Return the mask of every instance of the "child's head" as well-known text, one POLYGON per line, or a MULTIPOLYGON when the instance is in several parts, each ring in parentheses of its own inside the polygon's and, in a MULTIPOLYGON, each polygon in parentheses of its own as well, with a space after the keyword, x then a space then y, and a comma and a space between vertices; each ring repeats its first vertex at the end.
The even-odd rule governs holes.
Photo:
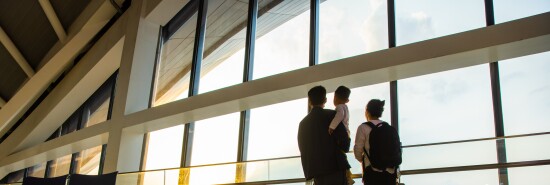
POLYGON ((377 119, 381 117, 384 110, 385 101, 382 101, 378 99, 373 99, 369 101, 366 106, 366 110, 365 114, 368 120, 371 119, 377 119), (370 119, 369 117, 370 115, 370 119))
POLYGON ((339 86, 336 90, 334 94, 334 100, 333 102, 335 106, 339 104, 344 104, 348 102, 349 102, 349 97, 351 92, 350 89, 344 86, 339 86))

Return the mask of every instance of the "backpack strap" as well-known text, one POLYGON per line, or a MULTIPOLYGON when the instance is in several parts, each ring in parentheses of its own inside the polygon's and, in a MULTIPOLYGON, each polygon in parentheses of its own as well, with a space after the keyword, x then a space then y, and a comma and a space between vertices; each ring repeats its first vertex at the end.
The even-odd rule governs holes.
MULTIPOLYGON (((376 125, 373 124, 375 123, 373 123, 369 121, 369 122, 362 123, 367 125, 372 128, 371 133, 372 131, 373 130, 376 129, 376 125)), ((363 150, 365 154, 370 161, 370 157, 365 147, 363 147, 363 150)), ((367 168, 366 167, 365 165, 364 167, 365 162, 364 164, 364 157, 363 160, 363 169, 367 168)))

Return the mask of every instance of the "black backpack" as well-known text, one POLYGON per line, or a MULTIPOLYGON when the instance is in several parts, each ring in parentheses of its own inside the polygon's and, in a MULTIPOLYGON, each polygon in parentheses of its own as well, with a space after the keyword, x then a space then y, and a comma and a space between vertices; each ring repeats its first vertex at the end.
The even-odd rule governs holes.
POLYGON ((385 122, 375 125, 369 121, 365 123, 372 128, 369 137, 369 144, 370 146, 369 153, 366 152, 365 148, 363 148, 366 154, 370 161, 372 167, 379 169, 393 168, 397 168, 402 162, 402 151, 400 139, 396 129, 385 122))

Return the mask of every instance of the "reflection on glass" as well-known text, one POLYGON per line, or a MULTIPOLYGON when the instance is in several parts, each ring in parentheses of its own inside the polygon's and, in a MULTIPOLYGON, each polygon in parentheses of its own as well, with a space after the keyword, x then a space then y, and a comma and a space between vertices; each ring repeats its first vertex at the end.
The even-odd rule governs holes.
POLYGON ((401 176, 400 182, 409 185, 499 185, 498 170, 496 169, 492 169, 490 170, 469 171, 457 172, 439 173, 429 174, 411 175, 407 175, 401 176))
POLYGON ((421 76, 398 81, 399 115, 399 128, 401 140, 404 145, 408 145, 481 138, 490 137, 494 137, 494 128, 489 68, 488 64, 475 66, 421 76))
POLYGON ((27 171, 28 176, 35 177, 44 178, 45 176, 45 172, 46 164, 45 162, 40 164, 39 164, 32 167, 29 167, 27 171))
POLYGON ((71 159, 72 155, 67 155, 56 159, 52 161, 50 166, 49 167, 49 177, 56 177, 65 175, 69 174, 71 159))
POLYGON ((425 40, 474 29, 484 27, 486 23, 485 18, 484 1, 480 0, 462 0, 458 1, 448 0, 417 0, 413 1, 407 0, 395 0, 396 22, 396 39, 397 45, 402 45, 425 40))
POLYGON ((523 167, 509 168, 507 169, 508 175, 509 185, 513 185, 534 184, 548 184, 549 181, 550 183, 550 175, 549 177, 548 173, 550 170, 550 165, 547 165, 543 166, 535 166, 523 167))
POLYGON ((94 175, 98 175, 100 159, 101 157, 102 146, 98 146, 83 151, 78 154, 76 158, 76 166, 75 164, 77 174, 94 175))
POLYGON ((237 159, 237 153, 239 129, 240 112, 224 115, 195 122, 195 127, 192 146, 191 163, 192 166, 228 162, 235 162, 237 159))
POLYGON ((377 1, 353 0, 328 0, 320 3, 319 48, 319 63, 323 63, 383 49, 388 47, 388 40, 387 1, 375 0, 377 1))
POLYGON ((461 143, 438 145, 427 146, 407 148, 403 148, 403 162, 401 166, 401 170, 410 170, 434 168, 460 166, 487 164, 492 164, 497 163, 496 143, 493 139, 488 141, 484 141, 461 143), (476 151, 474 152, 465 152, 467 151, 476 151))
POLYGON ((84 114, 87 114, 88 118, 87 122, 84 124, 86 128, 87 127, 100 123, 107 120, 107 116, 109 107, 110 98, 108 96, 107 99, 101 102, 101 104, 97 105, 92 105, 89 109, 85 109, 85 110, 84 114))
POLYGON ((162 51, 157 68, 155 87, 155 94, 153 102, 153 106, 157 106, 177 100, 185 98, 188 96, 190 73, 193 54, 197 16, 196 9, 195 12, 179 29, 172 37, 165 41, 162 47, 162 51))
MULTIPOLYGON (((347 104, 349 112, 349 127, 351 135, 352 141, 352 145, 351 149, 353 149, 353 143, 355 139, 358 127, 366 121, 365 115, 366 105, 371 99, 376 99, 385 100, 384 110, 380 119, 389 123, 391 123, 391 108, 389 83, 383 83, 379 84, 372 85, 356 88, 351 89, 351 93, 347 104)), ((334 93, 328 93, 327 96, 327 103, 325 104, 325 108, 334 110, 335 106, 333 102, 334 97, 334 93)), ((331 89, 326 91, 333 91, 337 89, 331 89)))
POLYGON ((545 146, 550 146, 550 134, 545 135, 533 136, 524 137, 510 138, 505 140, 506 144, 506 156, 508 162, 516 162, 536 160, 545 160, 550 159, 550 147, 542 147, 545 146))
POLYGON ((550 11, 550 1, 546 0, 524 0, 520 1, 514 0, 493 0, 495 19, 495 23, 500 23, 522 18, 538 14, 544 13, 550 11))
POLYGON ((244 50, 246 38, 246 31, 248 8, 248 0, 208 0, 208 9, 203 57, 201 72, 201 81, 199 87, 200 93, 206 92, 236 84, 242 82, 242 74, 244 63, 244 50))
POLYGON ((550 97, 550 74, 547 69, 550 69, 550 52, 538 54, 511 59, 499 62, 501 89, 505 134, 509 135, 524 134, 540 132, 546 132, 550 131, 550 124, 547 123, 550 118, 550 97))
POLYGON ((307 99, 299 99, 297 100, 289 101, 258 108, 250 110, 250 124, 247 156, 247 160, 266 159, 293 156, 298 156, 300 155, 297 143, 297 134, 299 122, 307 115, 307 99))
POLYGON ((146 154, 145 167, 146 170, 161 169, 179 167, 180 165, 184 132, 184 125, 180 125, 172 127, 148 133, 148 141, 146 154))
POLYGON ((256 44, 254 60, 253 78, 256 79, 300 68, 307 67, 309 62, 309 18, 310 0, 293 0, 291 1, 259 1, 259 10, 257 23, 256 44))

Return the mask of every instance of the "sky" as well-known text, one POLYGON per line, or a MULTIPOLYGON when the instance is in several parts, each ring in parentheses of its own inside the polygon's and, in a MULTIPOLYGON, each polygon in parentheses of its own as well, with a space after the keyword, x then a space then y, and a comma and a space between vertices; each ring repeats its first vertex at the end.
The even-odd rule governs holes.
MULTIPOLYGON (((401 140, 406 145, 494 137, 494 128, 489 67, 487 64, 398 80, 399 119, 401 140)), ((386 0, 328 0, 321 4, 320 27, 320 63, 331 61, 388 48, 386 0)), ((548 110, 550 110, 550 52, 538 54, 499 62, 505 127, 507 135, 550 131, 548 110)), ((439 0, 396 0, 396 30, 398 46, 478 28, 485 27, 484 3, 480 0, 443 1, 439 0)), ((297 99, 251 110, 248 160, 265 159, 299 155, 296 139, 298 123, 306 114, 306 99, 297 99)), ((257 39, 254 72, 255 79, 308 66, 309 10, 257 39)), ((496 146, 494 140, 468 143, 411 148, 404 149, 404 162, 402 166, 404 170, 496 163, 496 146)), ((239 114, 234 113, 196 122, 193 150, 192 165, 232 162, 236 161, 239 114)), ((173 138, 183 138, 183 125, 151 133, 147 169, 178 167, 181 153, 181 141, 173 138)), ((497 170, 459 172, 405 176, 401 179, 407 184, 440 184, 451 185, 474 184, 498 184, 497 170)), ((383 83, 353 89, 350 98, 350 127, 353 139, 357 128, 364 120, 364 108, 368 100, 375 98, 386 100, 386 110, 383 115, 382 120, 390 121, 389 84, 383 83)), ((202 93, 240 83, 245 50, 240 50, 202 78, 199 90, 202 93)), ((496 22, 500 23, 550 10, 550 1, 540 0, 515 1, 511 0, 494 0, 496 22)), ((508 161, 517 161, 549 159, 550 149, 541 149, 541 143, 550 141, 547 135, 529 138, 511 139, 507 142, 508 161)), ((301 173, 300 166, 293 162, 270 161, 247 169, 248 178, 267 178, 271 180, 301 173)), ((527 176, 530 172, 538 173, 550 170, 548 166, 509 169, 510 182, 549 182, 549 178, 542 175, 533 178, 527 176)), ((353 173, 359 173, 358 164, 353 158, 349 158, 355 168, 353 173)), ((331 93, 326 108, 333 109, 331 93)), ((199 174, 193 179, 201 179, 199 174)))

